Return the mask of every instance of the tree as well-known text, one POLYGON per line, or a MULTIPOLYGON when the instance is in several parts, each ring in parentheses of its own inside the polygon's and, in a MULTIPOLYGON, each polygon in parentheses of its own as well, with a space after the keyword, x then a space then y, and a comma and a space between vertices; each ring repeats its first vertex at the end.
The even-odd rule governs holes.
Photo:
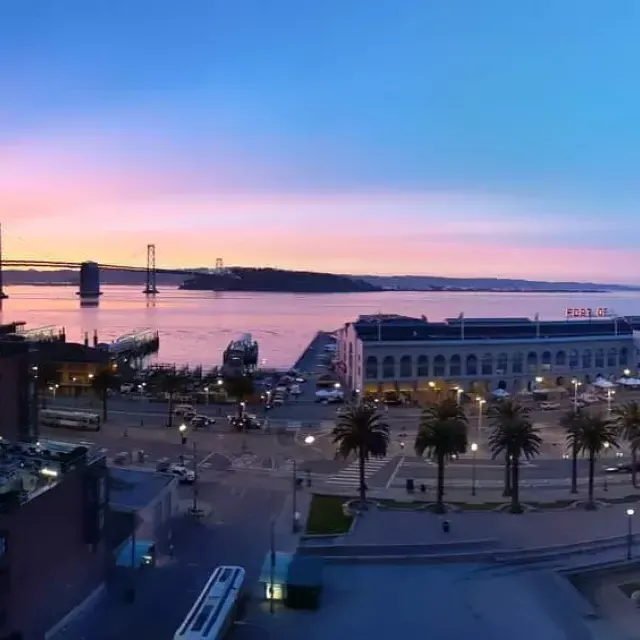
POLYGON ((46 399, 49 388, 59 384, 61 380, 61 375, 59 370, 55 364, 50 362, 43 362, 39 364, 35 373, 36 377, 36 391, 41 400, 42 406, 44 409, 46 406, 46 399))
POLYGON ((618 430, 619 434, 630 444, 631 456, 632 485, 637 488, 637 468, 636 470, 638 448, 640 447, 640 405, 635 401, 631 401, 613 410, 613 423, 618 430))
POLYGON ((333 440, 337 447, 339 455, 346 459, 352 454, 356 454, 359 464, 359 495, 362 508, 366 506, 366 484, 365 479, 366 463, 371 457, 382 458, 386 456, 389 444, 389 427, 385 422, 382 414, 377 408, 368 403, 359 402, 354 404, 347 404, 338 414, 336 425, 333 430, 333 440))
POLYGON ((235 399, 237 406, 238 418, 242 418, 244 413, 242 409, 242 404, 246 398, 250 397, 254 392, 254 383, 252 378, 247 375, 241 375, 237 376, 231 376, 224 378, 223 385, 227 395, 235 399))
POLYGON ((173 425, 173 407, 175 395, 184 389, 186 381, 183 376, 174 369, 170 370, 164 371, 160 374, 159 384, 161 391, 167 395, 168 399, 168 418, 167 427, 171 428, 173 425))
POLYGON ((580 448, 580 441, 581 425, 585 418, 584 410, 578 407, 565 413, 560 419, 560 425, 565 429, 566 435, 566 443, 571 455, 572 466, 571 475, 571 493, 574 494, 578 493, 577 481, 578 467, 577 461, 580 448))
POLYGON ((452 458, 466 451, 468 441, 467 436, 468 424, 466 415, 455 399, 446 398, 438 402, 427 406, 422 413, 414 447, 417 455, 422 456, 426 453, 430 458, 435 458, 437 465, 437 493, 436 508, 439 513, 446 512, 444 501, 444 474, 446 462, 452 458))
POLYGON ((490 422, 492 431, 489 437, 489 446, 494 458, 503 453, 508 462, 510 471, 511 513, 523 513, 519 498, 519 479, 520 461, 523 456, 527 461, 539 455, 542 439, 530 419, 528 410, 515 400, 506 399, 490 409, 490 422))
POLYGON ((118 388, 120 381, 119 377, 110 366, 105 366, 97 371, 91 380, 91 387, 94 392, 102 402, 102 418, 104 423, 108 417, 108 398, 109 392, 118 388))
POLYGON ((617 431, 612 421, 601 412, 595 412, 593 413, 585 413, 584 418, 579 424, 576 436, 579 452, 588 455, 589 463, 588 494, 588 499, 587 508, 591 509, 595 509, 594 494, 594 485, 595 463, 597 458, 606 445, 618 447, 617 435, 617 431))

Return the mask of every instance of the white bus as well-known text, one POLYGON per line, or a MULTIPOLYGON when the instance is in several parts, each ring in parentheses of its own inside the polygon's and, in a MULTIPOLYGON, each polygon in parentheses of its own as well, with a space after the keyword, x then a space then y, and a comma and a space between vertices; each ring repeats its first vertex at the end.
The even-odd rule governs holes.
POLYGON ((240 603, 245 579, 245 569, 235 566, 222 566, 217 568, 207 582, 201 594, 174 636, 174 640, 222 640, 234 624, 238 607, 240 603))
POLYGON ((79 430, 90 430, 97 431, 100 427, 100 416, 97 414, 79 411, 50 409, 42 409, 39 413, 39 422, 42 427, 63 428, 79 430))

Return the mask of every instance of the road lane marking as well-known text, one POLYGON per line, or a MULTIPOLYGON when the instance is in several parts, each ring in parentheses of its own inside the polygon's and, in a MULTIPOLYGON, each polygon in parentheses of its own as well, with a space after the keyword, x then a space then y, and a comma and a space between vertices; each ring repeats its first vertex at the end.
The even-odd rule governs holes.
POLYGON ((387 482, 385 486, 385 488, 389 488, 392 484, 394 481, 399 470, 403 464, 405 460, 405 456, 402 456, 401 458, 396 465, 396 466, 387 482))

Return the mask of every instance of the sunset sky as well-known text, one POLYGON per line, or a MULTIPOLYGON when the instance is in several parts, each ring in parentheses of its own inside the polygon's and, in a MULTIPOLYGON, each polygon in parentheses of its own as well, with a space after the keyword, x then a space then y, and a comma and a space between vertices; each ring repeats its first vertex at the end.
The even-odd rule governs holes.
POLYGON ((640 1, 628 0, 280 0, 4 0, 0 5, 0 217, 6 258, 34 258, 144 264, 147 243, 155 242, 160 266, 213 266, 218 256, 228 265, 259 265, 360 274, 413 274, 518 277, 640 283, 637 246, 640 238, 640 92, 637 79, 640 50, 640 1))

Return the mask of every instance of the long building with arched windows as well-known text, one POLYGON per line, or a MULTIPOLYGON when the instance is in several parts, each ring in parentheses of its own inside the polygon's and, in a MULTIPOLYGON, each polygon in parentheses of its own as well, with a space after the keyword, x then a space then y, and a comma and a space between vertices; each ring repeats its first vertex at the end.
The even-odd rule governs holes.
POLYGON ((425 318, 414 318, 392 315, 360 316, 355 322, 345 324, 337 333, 337 365, 344 381, 351 389, 363 392, 416 391, 459 387, 469 392, 482 393, 501 388, 511 393, 530 388, 541 377, 545 387, 570 386, 572 378, 588 383, 599 377, 620 377, 627 370, 636 374, 640 341, 640 317, 568 319, 563 321, 544 321, 526 318, 467 319, 462 317, 441 322, 430 322, 425 318))

